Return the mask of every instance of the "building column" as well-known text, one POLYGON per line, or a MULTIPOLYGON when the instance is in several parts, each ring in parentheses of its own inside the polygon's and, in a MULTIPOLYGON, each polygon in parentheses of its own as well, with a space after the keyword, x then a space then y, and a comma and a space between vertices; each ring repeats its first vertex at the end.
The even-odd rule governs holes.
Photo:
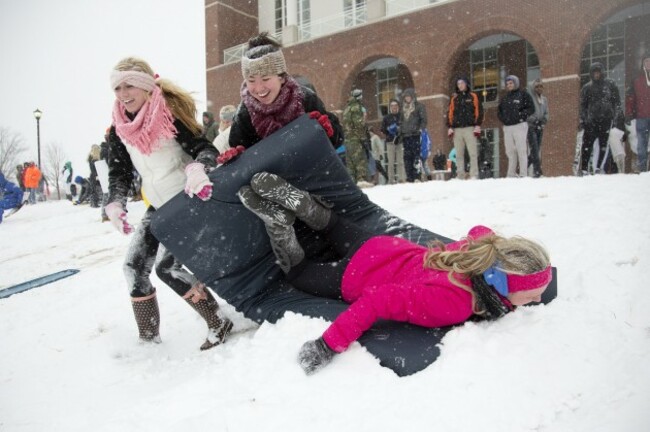
POLYGON ((299 30, 297 21, 298 15, 298 0, 286 0, 286 18, 287 24, 282 30, 282 41, 283 45, 289 45, 294 44, 299 42, 299 30))
POLYGON ((367 0, 366 4, 368 21, 369 23, 377 21, 385 17, 386 15, 386 0, 367 0))

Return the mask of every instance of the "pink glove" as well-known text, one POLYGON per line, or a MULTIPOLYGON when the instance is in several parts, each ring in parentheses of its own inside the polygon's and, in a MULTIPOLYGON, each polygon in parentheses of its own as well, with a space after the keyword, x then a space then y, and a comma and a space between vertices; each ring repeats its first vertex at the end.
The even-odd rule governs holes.
POLYGON ((318 122, 325 131, 328 137, 332 138, 334 131, 330 121, 327 115, 323 114, 318 111, 312 111, 309 113, 309 117, 318 121, 318 122))
POLYGON ((449 128, 448 131, 448 137, 451 138, 454 136, 454 132, 453 128, 449 128))
POLYGON ((121 233, 126 235, 132 233, 134 230, 133 226, 128 223, 126 213, 121 204, 117 202, 112 202, 105 206, 105 212, 107 216, 115 228, 121 233))
POLYGON ((191 198, 195 195, 202 200, 206 201, 211 197, 213 185, 206 174, 202 163, 195 162, 186 166, 185 171, 187 178, 184 190, 187 195, 191 198))
POLYGON ((221 165, 226 163, 232 160, 241 154, 245 151, 245 146, 239 145, 234 148, 230 148, 221 154, 217 157, 217 163, 221 165))
POLYGON ((478 138, 481 134, 481 127, 477 125, 477 126, 474 127, 473 132, 474 136, 478 138))

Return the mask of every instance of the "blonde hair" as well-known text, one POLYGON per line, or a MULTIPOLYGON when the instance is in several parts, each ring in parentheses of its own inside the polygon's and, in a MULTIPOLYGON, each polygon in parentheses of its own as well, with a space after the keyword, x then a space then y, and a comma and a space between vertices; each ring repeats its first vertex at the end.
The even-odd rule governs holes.
POLYGON ((523 275, 535 273, 543 270, 550 265, 549 254, 540 244, 518 236, 507 238, 494 234, 475 240, 468 238, 466 244, 458 250, 447 250, 442 242, 437 241, 425 255, 423 267, 447 271, 449 280, 455 285, 469 292, 472 296, 472 307, 475 313, 482 313, 475 309, 476 300, 474 292, 471 287, 458 280, 455 276, 460 275, 470 278, 481 274, 494 265, 505 273, 523 275))
POLYGON ((98 144, 93 144, 90 151, 89 156, 92 160, 97 161, 100 159, 101 152, 101 148, 98 144))
MULTIPOLYGON (((197 111, 195 102, 190 93, 189 93, 169 80, 158 78, 155 82, 161 90, 168 107, 175 118, 179 120, 195 135, 200 135, 203 130, 196 119, 197 111)), ((146 61, 136 57, 128 57, 121 60, 114 68, 116 71, 136 71, 148 74, 155 78, 153 70, 146 61)))

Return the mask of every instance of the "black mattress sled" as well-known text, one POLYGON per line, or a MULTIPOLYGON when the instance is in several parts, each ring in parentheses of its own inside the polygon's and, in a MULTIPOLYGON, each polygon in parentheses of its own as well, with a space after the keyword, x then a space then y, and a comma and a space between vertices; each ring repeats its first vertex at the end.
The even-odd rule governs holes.
MULTIPOLYGON (((236 194, 240 187, 248 184, 255 173, 265 171, 278 174, 297 187, 318 195, 334 205, 333 210, 377 234, 396 235, 424 245, 437 238, 447 243, 452 240, 408 223, 374 204, 354 183, 319 124, 303 115, 246 151, 235 160, 215 170, 209 175, 214 184, 212 198, 205 202, 180 193, 155 212, 152 222, 153 233, 183 264, 220 297, 252 320, 276 322, 288 311, 332 321, 348 306, 345 302, 316 297, 295 289, 284 278, 284 274, 276 264, 263 223, 241 204, 236 194)), ((410 375, 423 369, 435 361, 440 352, 438 345, 449 328, 428 329, 401 322, 379 321, 358 340, 369 352, 380 360, 380 364, 391 369, 399 376, 410 375)), ((324 241, 313 231, 297 220, 296 231, 307 256, 328 258, 329 250, 324 241)), ((546 291, 544 303, 555 297, 557 291, 555 278, 546 291)))

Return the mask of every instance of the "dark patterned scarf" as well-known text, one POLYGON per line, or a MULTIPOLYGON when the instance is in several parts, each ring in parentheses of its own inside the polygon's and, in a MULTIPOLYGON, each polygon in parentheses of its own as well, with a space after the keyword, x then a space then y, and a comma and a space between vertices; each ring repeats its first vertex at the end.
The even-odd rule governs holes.
POLYGON ((246 82, 242 83, 241 94, 242 100, 251 116, 251 121, 254 128, 260 138, 265 138, 305 113, 303 105, 303 94, 298 83, 292 77, 287 77, 276 99, 270 104, 264 104, 260 102, 253 96, 249 93, 246 87, 246 82))

